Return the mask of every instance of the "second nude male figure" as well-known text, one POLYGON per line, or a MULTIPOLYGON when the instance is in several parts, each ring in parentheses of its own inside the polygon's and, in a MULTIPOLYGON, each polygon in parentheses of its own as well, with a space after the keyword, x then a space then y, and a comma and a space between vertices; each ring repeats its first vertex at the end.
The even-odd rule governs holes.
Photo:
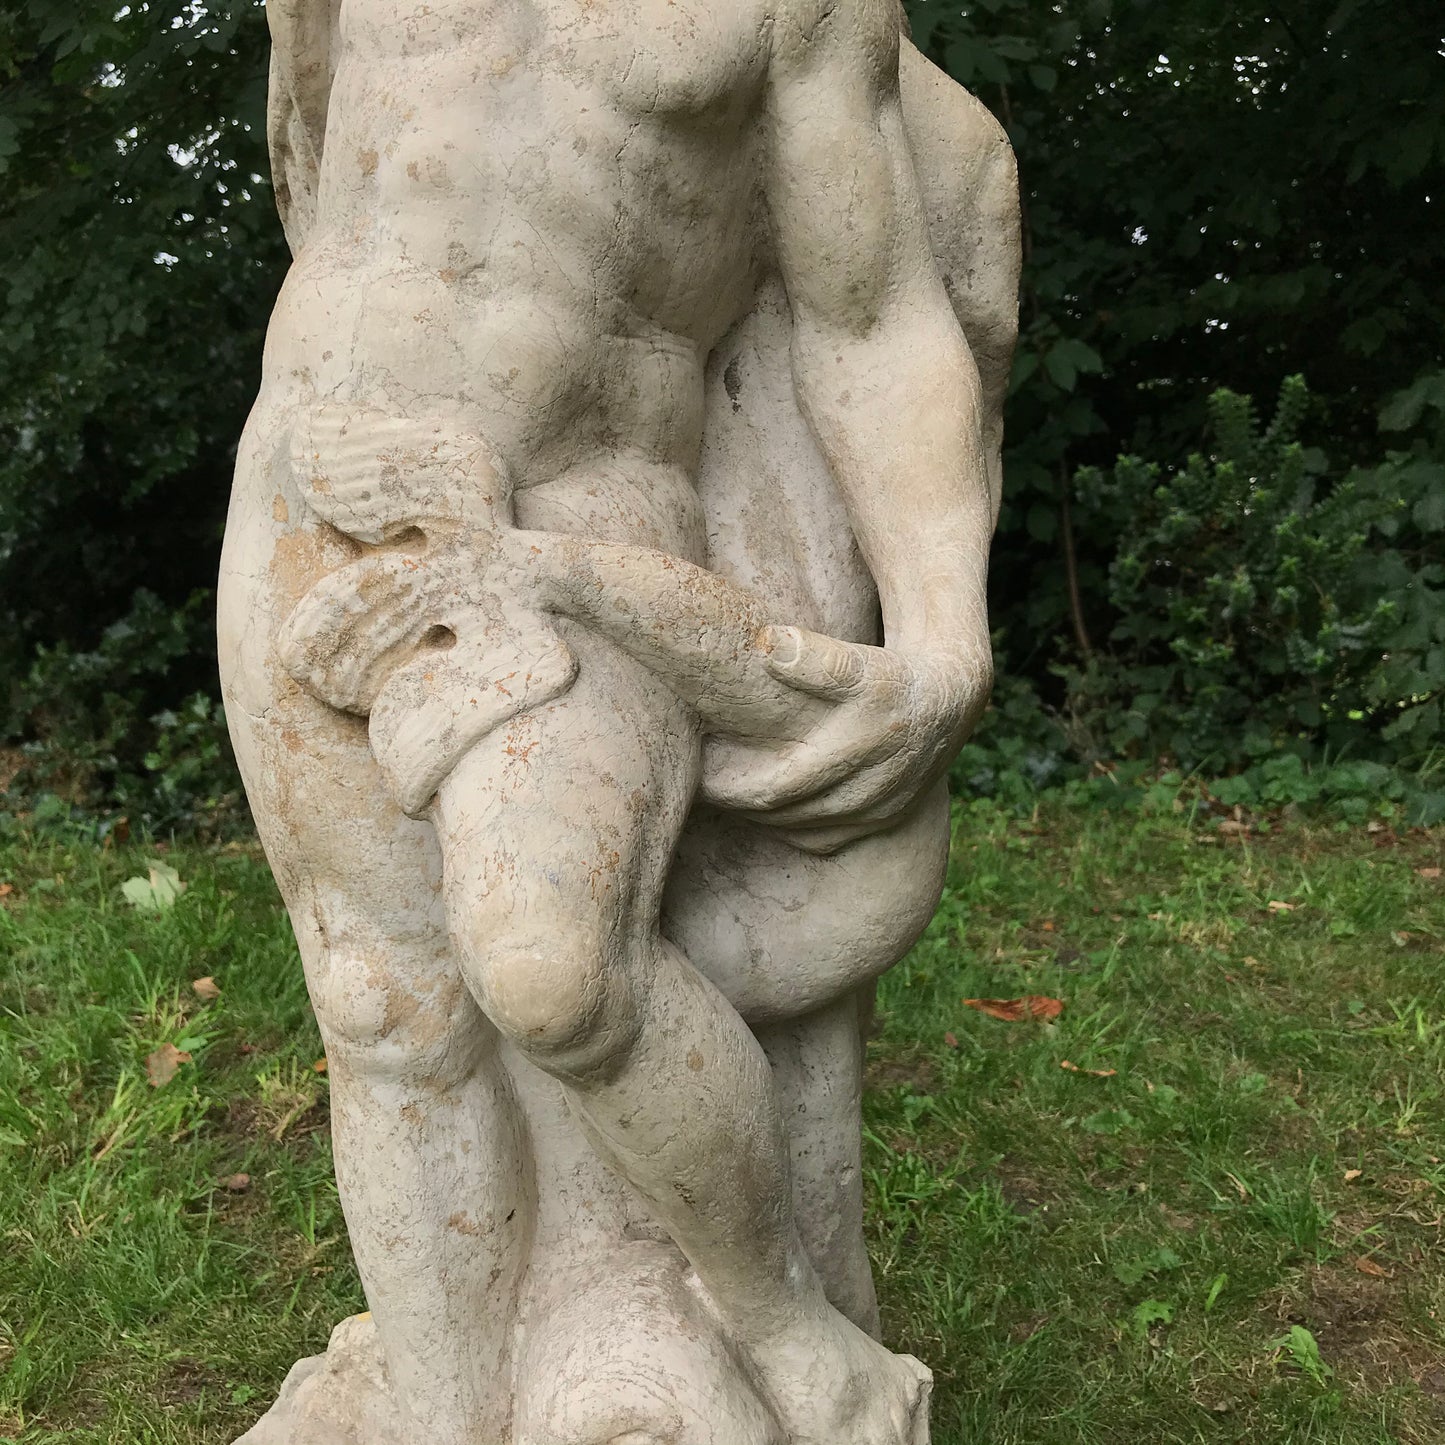
MULTIPOLYGON (((768 1006, 692 966, 676 936, 707 933, 705 898, 666 937, 659 921, 670 869, 687 867, 686 825, 700 795, 739 860, 792 852, 841 910, 883 838, 941 836, 940 776, 988 694, 985 560, 992 521, 976 369, 935 268, 900 111, 895 0, 329 0, 318 0, 310 23, 336 25, 315 207, 268 333, 263 390, 242 448, 223 573, 221 640, 231 726, 263 836, 297 929, 330 1061, 338 1177, 353 1245, 396 1386, 426 1442, 492 1445, 509 1431, 508 1314, 538 1208, 502 1044, 557 1081, 594 1150, 641 1198, 691 1264, 699 1291, 790 1442, 896 1445, 925 1438, 926 1371, 873 1341, 793 1216, 787 1129, 768 1062, 745 1021, 768 1006), (707 561, 698 479, 706 360, 775 269, 787 289, 796 393, 835 481, 880 600, 886 652, 738 614, 655 560, 707 561), (425 636, 386 630, 377 596, 439 577, 424 603, 438 609, 425 636), (748 693, 759 677, 797 693, 795 736, 748 693), (659 637, 629 636, 629 590, 641 567, 650 579, 636 617, 659 637), (322 632, 329 681, 308 673, 322 632), (335 641, 371 629, 370 652, 335 641)), ((808 1006, 844 1006, 867 976, 822 984, 808 1006)), ((907 897, 894 908, 900 938, 921 926, 907 897)))

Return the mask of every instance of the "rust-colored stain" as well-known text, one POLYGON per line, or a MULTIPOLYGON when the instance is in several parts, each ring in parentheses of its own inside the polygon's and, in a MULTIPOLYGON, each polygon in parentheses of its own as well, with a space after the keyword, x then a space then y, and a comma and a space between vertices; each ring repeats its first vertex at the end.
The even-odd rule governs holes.
POLYGON ((386 1037, 403 1027, 416 1021, 421 1013, 421 1004, 415 995, 403 988, 388 988, 381 1036, 386 1037))
POLYGON ((273 520, 283 524, 289 522, 289 508, 284 497, 278 493, 273 500, 272 512, 273 520))
POLYGON ((287 533, 278 538, 273 551, 270 567, 271 575, 278 601, 292 606, 325 573, 342 561, 334 552, 321 532, 308 529, 287 533))
POLYGON ((447 1221, 448 1227, 462 1234, 475 1237, 485 1233, 483 1227, 475 1222, 464 1210, 458 1210, 451 1215, 447 1221))

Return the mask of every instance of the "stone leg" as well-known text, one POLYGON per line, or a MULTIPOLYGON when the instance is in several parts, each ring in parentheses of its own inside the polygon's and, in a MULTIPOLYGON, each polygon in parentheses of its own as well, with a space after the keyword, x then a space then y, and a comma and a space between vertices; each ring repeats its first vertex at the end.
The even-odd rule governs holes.
POLYGON ((701 966, 753 1027, 769 1059, 790 1143, 795 1219, 806 1249, 835 1307, 872 1335, 878 1330, 877 1304, 864 1241, 860 1114, 863 1058, 859 1004, 871 998, 871 984, 911 948, 933 915, 944 883, 949 845, 948 790, 941 784, 899 826, 824 855, 802 852, 770 829, 703 806, 693 815, 681 840, 664 899, 662 930, 701 966))
MULTIPOLYGON (((338 716, 298 691, 264 656, 265 612, 229 578, 222 585, 228 623, 221 634, 228 718, 259 829, 295 927, 328 1057, 337 1178, 353 1250, 385 1351, 389 1374, 410 1413, 406 1445, 495 1445, 509 1438, 514 1300, 534 1214, 530 1165, 495 1032, 474 1003, 452 956, 441 898, 441 862, 431 828, 406 818, 386 797, 361 724, 338 716), (261 657, 237 665, 253 645, 261 657)), ((286 1445, 321 1445, 303 1430, 286 1445)), ((374 1420, 375 1445, 385 1436, 374 1420)))
POLYGON ((877 1339, 880 1327, 877 1297, 863 1232, 864 1211, 860 1114, 863 1054, 858 996, 848 995, 805 1019, 757 1027, 757 1034, 773 1069, 776 1087, 788 1128, 795 1214, 804 1245, 833 1305, 856 1325, 877 1339))
POLYGON ((794 1445, 901 1445, 926 1440, 927 1373, 916 1362, 890 1355, 829 1305, 794 1225, 786 1136, 765 1054, 734 1008, 657 931, 664 878, 697 783, 697 722, 648 671, 600 642, 573 635, 581 670, 572 692, 506 726, 467 755, 440 788, 433 811, 444 863, 448 916, 468 983, 490 1019, 523 1056, 560 1082, 594 1149, 646 1200, 693 1266, 708 1299, 763 1386, 763 1393, 794 1445))

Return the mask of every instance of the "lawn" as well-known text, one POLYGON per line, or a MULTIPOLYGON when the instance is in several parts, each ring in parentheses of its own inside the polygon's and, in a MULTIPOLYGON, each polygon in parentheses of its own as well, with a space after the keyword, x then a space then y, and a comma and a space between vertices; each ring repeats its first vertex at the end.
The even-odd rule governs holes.
MULTIPOLYGON (((1285 825, 1265 834, 1167 809, 1157 816, 1053 805, 1026 822, 981 805, 959 814, 950 892, 925 939, 883 986, 868 1105, 870 1235, 890 1339, 934 1366, 937 1445, 1075 1445, 1233 1441, 1424 1445, 1445 1438, 1445 934, 1445 835, 1285 825), (1063 1001, 1057 1022, 1000 1022, 962 1001, 1037 997, 1063 1001)), ((120 1445, 229 1442, 265 1404, 296 1357, 323 1348, 331 1324, 362 1305, 330 1176, 325 1078, 288 927, 255 849, 107 849, 30 838, 0 847, 0 1440, 120 1445), (135 907, 121 887, 159 858, 189 885, 171 908, 135 907), (169 1045, 189 1055, 159 1087, 148 1081, 169 1045)))

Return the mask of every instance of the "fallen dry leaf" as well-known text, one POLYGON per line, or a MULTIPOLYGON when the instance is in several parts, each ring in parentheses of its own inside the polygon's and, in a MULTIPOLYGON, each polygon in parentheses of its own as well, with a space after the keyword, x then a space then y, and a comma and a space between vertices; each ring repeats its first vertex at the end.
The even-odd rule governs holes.
POLYGON ((1275 900, 1268 902, 1267 907, 1269 912, 1277 914, 1286 913, 1291 913, 1297 910, 1300 905, 1299 904, 1275 900))
POLYGON ((1351 1169, 1344 1172, 1344 1178, 1345 1183, 1353 1183, 1363 1177, 1363 1171, 1359 1169, 1351 1169))
POLYGON ((1374 1261, 1366 1257, 1359 1257, 1354 1260, 1354 1267, 1357 1272, 1370 1278, 1383 1279, 1392 1277, 1391 1272, 1387 1270, 1374 1261))
POLYGON ((1422 867, 1415 870, 1421 878, 1432 881, 1441 879, 1443 870, 1439 867, 1422 867))
POLYGON ((1028 996, 1012 1000, 990 999, 963 999, 964 1005, 997 1020, 1005 1022, 1048 1021, 1059 1018, 1065 1006, 1061 1000, 1044 996, 1028 996))
POLYGON ((945 1045, 952 1049, 956 1049, 960 1046, 957 1036, 951 1031, 945 1033, 944 1038, 945 1045))
POLYGON ((192 1062, 192 1054, 179 1049, 171 1043, 165 1043, 144 1060, 149 1084, 153 1087, 159 1088, 169 1083, 175 1077, 180 1064, 192 1062))
POLYGON ((1250 1191, 1246 1185, 1233 1173, 1226 1173, 1226 1177, 1234 1187, 1241 1201, 1247 1201, 1250 1197, 1250 1191))
POLYGON ((220 997, 221 991, 213 977, 207 976, 193 981, 192 988, 197 997, 204 1001, 212 1001, 220 997))
POLYGON ((251 1176, 247 1173, 241 1172, 224 1178, 221 1182, 222 1187, 229 1192, 236 1193, 243 1193, 249 1190, 251 1186, 251 1176))
POLYGON ((1097 1078, 1109 1078, 1117 1076, 1117 1070, 1084 1069, 1067 1059, 1060 1062, 1061 1069, 1072 1073, 1085 1075, 1097 1078))
POLYGON ((1217 831, 1222 835, 1231 836, 1237 836, 1249 833, 1249 824, 1236 819, 1225 819, 1219 823, 1217 831))
POLYGON ((1046 920, 1041 925, 1042 932, 1055 932, 1055 923, 1051 920, 1046 920))
POLYGON ((328 1058, 322 1057, 315 1062, 312 1067, 313 1071, 317 1074, 325 1074, 328 1070, 328 1058))
POLYGON ((131 878, 123 884, 121 890, 124 897, 135 907, 157 911, 163 911, 172 907, 189 886, 179 878, 177 871, 163 863, 155 863, 148 869, 148 876, 131 878))
POLYGON ((7 882, 5 883, 0 883, 0 898, 6 898, 14 892, 14 885, 7 882))

